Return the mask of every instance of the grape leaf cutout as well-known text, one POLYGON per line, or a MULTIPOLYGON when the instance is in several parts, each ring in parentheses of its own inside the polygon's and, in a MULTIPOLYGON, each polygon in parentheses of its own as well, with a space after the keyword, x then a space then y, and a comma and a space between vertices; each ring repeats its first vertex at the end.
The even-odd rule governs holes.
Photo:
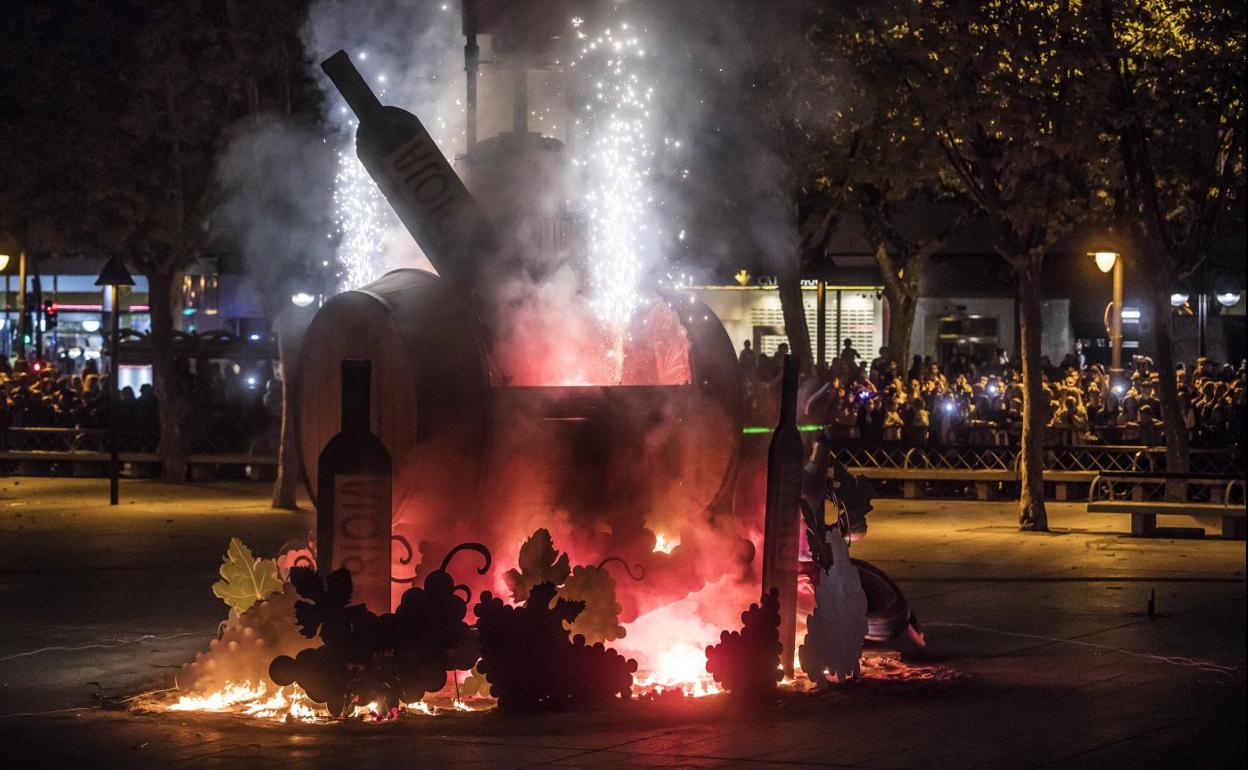
POLYGON ((512 593, 512 601, 517 602, 527 601, 532 587, 542 583, 550 583, 556 586, 562 585, 568 579, 571 569, 568 555, 557 551, 554 547, 552 538, 548 530, 539 527, 522 545, 519 552, 519 569, 511 569, 504 573, 504 580, 512 593))
POLYGON ((830 686, 829 674, 841 682, 861 676, 860 659, 864 638, 868 631, 867 611, 868 603, 857 569, 851 562, 846 545, 838 530, 833 530, 825 543, 833 554, 830 567, 822 567, 815 593, 816 605, 813 613, 807 616, 807 636, 797 651, 802 668, 819 689, 826 689, 830 686))
POLYGON ((872 499, 875 490, 865 477, 851 474, 843 464, 835 462, 832 469, 832 477, 828 484, 829 491, 844 505, 853 529, 855 524, 862 527, 865 533, 865 516, 873 510, 872 499))
POLYGON ((274 559, 257 559, 245 544, 237 538, 231 538, 225 557, 219 571, 222 579, 213 584, 212 589, 214 595, 221 599, 231 608, 240 613, 245 612, 258 602, 282 592, 284 585, 278 574, 278 566, 274 559))

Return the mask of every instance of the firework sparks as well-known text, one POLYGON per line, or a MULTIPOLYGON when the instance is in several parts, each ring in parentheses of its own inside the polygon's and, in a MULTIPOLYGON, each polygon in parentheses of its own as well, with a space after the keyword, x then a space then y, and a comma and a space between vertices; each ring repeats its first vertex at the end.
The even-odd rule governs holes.
POLYGON ((340 288, 345 291, 372 282, 385 250, 383 215, 385 203, 378 189, 354 151, 354 135, 357 125, 354 121, 350 124, 352 140, 348 147, 338 150, 338 168, 333 195, 336 228, 339 238, 337 254, 340 271, 340 288))
POLYGON ((589 276, 595 310, 604 322, 622 334, 639 302, 638 289, 646 252, 654 201, 649 178, 654 153, 650 141, 650 105, 654 95, 653 88, 644 83, 640 63, 645 54, 640 40, 624 24, 617 35, 609 28, 593 38, 586 36, 575 66, 591 93, 579 123, 586 139, 585 158, 579 162, 585 168, 587 184, 584 203, 589 234, 589 276))
MULTIPOLYGON (((339 103, 329 117, 340 126, 348 139, 337 151, 338 165, 334 181, 333 200, 334 231, 328 236, 338 241, 336 254, 338 290, 345 291, 365 285, 379 276, 396 255, 406 256, 408 236, 354 151, 358 124, 347 106, 339 103)), ((436 45, 422 52, 426 56, 417 64, 408 64, 406 59, 384 50, 377 56, 363 49, 355 53, 355 59, 371 71, 365 73, 383 104, 393 103, 421 114, 434 141, 447 157, 452 157, 466 135, 463 120, 467 109, 454 90, 452 76, 460 70, 451 48, 441 49, 436 45)), ((450 13, 443 13, 439 22, 449 36, 457 26, 450 13)), ((450 3, 443 3, 440 10, 449 11, 450 3)))

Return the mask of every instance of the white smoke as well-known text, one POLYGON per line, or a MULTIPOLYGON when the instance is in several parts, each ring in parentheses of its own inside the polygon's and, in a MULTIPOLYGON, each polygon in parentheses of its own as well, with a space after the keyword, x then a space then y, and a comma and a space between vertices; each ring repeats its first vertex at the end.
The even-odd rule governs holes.
POLYGON ((216 174, 221 194, 212 222, 214 238, 229 251, 240 255, 266 300, 271 316, 283 309, 293 292, 318 293, 329 287, 318 286, 319 275, 329 271, 333 253, 328 231, 333 154, 318 131, 291 121, 271 116, 244 123, 219 159, 216 174))
POLYGON ((341 288, 357 288, 395 267, 434 269, 388 205, 356 157, 354 146, 355 117, 318 65, 338 50, 345 50, 384 104, 396 105, 418 116, 448 160, 464 150, 464 79, 458 2, 402 2, 398 0, 319 0, 311 5, 302 36, 314 77, 325 92, 326 119, 334 134, 332 140, 340 156, 336 177, 334 214, 341 288))

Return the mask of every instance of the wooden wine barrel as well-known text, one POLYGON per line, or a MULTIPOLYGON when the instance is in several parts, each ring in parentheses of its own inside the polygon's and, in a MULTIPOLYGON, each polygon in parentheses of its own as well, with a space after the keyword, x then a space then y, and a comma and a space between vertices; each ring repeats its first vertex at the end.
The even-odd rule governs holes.
MULTIPOLYGON (((672 533, 705 520, 708 509, 729 503, 741 433, 740 396, 734 347, 717 318, 705 306, 682 297, 680 322, 689 344, 686 384, 565 387, 491 387, 491 370, 483 334, 472 313, 430 273, 400 269, 363 288, 337 295, 319 310, 304 338, 293 401, 301 462, 309 490, 315 492, 317 459, 322 446, 339 430, 339 371, 343 358, 372 359, 372 430, 390 450, 394 469, 394 577, 411 577, 420 563, 437 565, 452 546, 474 540, 512 558, 523 537, 538 527, 612 533, 612 540, 581 545, 581 563, 626 551, 643 558, 636 545, 644 526, 672 533)), ((466 569, 455 576, 477 588, 496 587, 497 576, 475 580, 466 569)), ((396 598, 408 585, 398 583, 396 598)))
MULTIPOLYGON (((292 404, 301 464, 308 491, 314 496, 317 488, 317 459, 323 446, 340 428, 340 366, 344 358, 372 360, 371 430, 390 450, 394 472, 394 532, 414 548, 425 535, 423 521, 454 517, 464 499, 475 496, 480 483, 488 416, 489 372, 481 335, 472 315, 431 273, 403 268, 389 273, 366 287, 336 295, 317 312, 303 339, 292 404)), ((396 548, 396 557, 404 555, 401 543, 396 548)))

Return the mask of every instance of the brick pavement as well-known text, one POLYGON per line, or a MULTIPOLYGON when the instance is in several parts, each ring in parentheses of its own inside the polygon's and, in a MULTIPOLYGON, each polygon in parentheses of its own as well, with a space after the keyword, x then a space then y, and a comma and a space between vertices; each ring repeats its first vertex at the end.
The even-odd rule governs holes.
POLYGON ((961 674, 948 681, 867 681, 823 697, 784 692, 764 708, 742 710, 718 697, 671 709, 639 705, 617 712, 511 718, 489 713, 405 719, 396 724, 280 725, 207 715, 143 715, 107 707, 112 699, 163 683, 211 634, 222 613, 209 591, 226 537, 237 534, 265 553, 308 525, 308 515, 270 512, 266 488, 245 484, 168 488, 154 482, 127 482, 121 508, 108 510, 100 481, 60 479, 2 479, 0 485, 0 767, 312 766, 475 765, 669 766, 820 765, 866 767, 1239 767, 1244 762, 1245 544, 1216 540, 1138 540, 1127 537, 1124 517, 1085 515, 1078 504, 1051 504, 1052 534, 1017 533, 1009 503, 881 501, 871 519, 871 535, 852 552, 883 567, 902 585, 926 623, 934 661, 961 674), (1156 591, 1156 614, 1145 613, 1149 591, 1156 591))

